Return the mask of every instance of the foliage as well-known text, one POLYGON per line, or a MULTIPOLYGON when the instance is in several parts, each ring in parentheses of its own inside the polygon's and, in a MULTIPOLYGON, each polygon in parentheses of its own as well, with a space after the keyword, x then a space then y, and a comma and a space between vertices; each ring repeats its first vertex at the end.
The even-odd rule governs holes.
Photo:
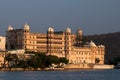
POLYGON ((117 63, 120 62, 120 57, 115 57, 117 58, 114 58, 110 60, 109 59, 109 64, 111 64, 117 66, 117 63))
POLYGON ((28 65, 31 67, 36 68, 40 68, 38 67, 43 68, 45 67, 45 56, 46 58, 45 54, 39 53, 35 53, 35 57, 34 55, 28 62, 28 65))
POLYGON ((61 57, 60 59, 59 57, 59 63, 63 63, 68 64, 69 60, 68 61, 65 57, 61 57))
POLYGON ((14 61, 15 63, 16 64, 12 67, 14 67, 29 68, 29 67, 36 68, 44 68, 48 67, 53 64, 58 64, 63 63, 68 64, 68 60, 67 59, 63 57, 64 58, 58 58, 57 56, 51 55, 45 55, 45 53, 39 53, 33 52, 29 52, 29 54, 36 54, 29 59, 25 59, 21 60, 22 59, 19 60, 17 56, 16 54, 16 56, 12 54, 8 54, 6 57, 6 60, 10 62, 10 61, 14 61))
POLYGON ((8 54, 5 56, 5 60, 8 61, 8 67, 13 67, 9 65, 11 61, 15 63, 14 65, 15 67, 18 61, 18 58, 16 54, 8 54))
POLYGON ((45 64, 46 62, 46 67, 49 67, 49 65, 54 64, 58 64, 59 60, 59 58, 57 56, 49 55, 47 57, 46 55, 46 60, 45 64))

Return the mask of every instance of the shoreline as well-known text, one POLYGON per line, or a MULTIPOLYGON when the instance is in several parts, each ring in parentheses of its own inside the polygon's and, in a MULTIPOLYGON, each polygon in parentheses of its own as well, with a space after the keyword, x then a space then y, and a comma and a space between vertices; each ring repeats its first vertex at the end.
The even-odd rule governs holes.
MULTIPOLYGON (((111 70, 109 69, 101 69, 103 68, 99 69, 87 68, 53 68, 55 69, 45 68, 46 69, 36 68, 37 69, 33 68, 1 68, 0 71, 69 71, 82 70, 111 70)), ((113 67, 113 69, 114 69, 114 68, 113 67)))

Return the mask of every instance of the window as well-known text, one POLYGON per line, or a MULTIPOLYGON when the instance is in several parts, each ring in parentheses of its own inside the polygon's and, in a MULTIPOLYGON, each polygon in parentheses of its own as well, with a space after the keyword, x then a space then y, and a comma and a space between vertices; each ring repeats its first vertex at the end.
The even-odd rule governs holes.
POLYGON ((82 54, 84 55, 84 51, 82 54))
POLYGON ((89 51, 88 53, 90 55, 91 55, 89 51))

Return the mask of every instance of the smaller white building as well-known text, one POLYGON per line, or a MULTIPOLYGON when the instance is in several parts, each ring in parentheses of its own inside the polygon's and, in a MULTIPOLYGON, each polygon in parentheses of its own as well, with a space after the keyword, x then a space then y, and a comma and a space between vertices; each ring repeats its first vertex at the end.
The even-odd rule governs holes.
POLYGON ((0 36, 0 67, 3 67, 4 63, 4 58, 6 47, 5 49, 6 42, 6 38, 4 36, 0 36))
POLYGON ((6 42, 6 38, 2 36, 0 36, 0 50, 1 50, 5 51, 6 47, 5 49, 6 42))

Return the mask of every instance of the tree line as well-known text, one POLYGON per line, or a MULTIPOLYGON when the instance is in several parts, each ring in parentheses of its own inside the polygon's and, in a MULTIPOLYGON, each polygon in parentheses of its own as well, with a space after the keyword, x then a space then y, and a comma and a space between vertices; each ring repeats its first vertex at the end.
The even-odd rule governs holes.
POLYGON ((33 53, 29 52, 29 54, 35 54, 29 58, 18 59, 20 58, 16 55, 18 54, 7 54, 5 58, 6 61, 8 61, 8 67, 12 68, 10 67, 19 68, 40 68, 45 69, 43 68, 49 67, 53 64, 58 65, 55 67, 62 67, 62 64, 68 64, 68 60, 64 57, 58 58, 57 56, 51 55, 45 55, 45 53, 41 53, 31 52, 33 53))

